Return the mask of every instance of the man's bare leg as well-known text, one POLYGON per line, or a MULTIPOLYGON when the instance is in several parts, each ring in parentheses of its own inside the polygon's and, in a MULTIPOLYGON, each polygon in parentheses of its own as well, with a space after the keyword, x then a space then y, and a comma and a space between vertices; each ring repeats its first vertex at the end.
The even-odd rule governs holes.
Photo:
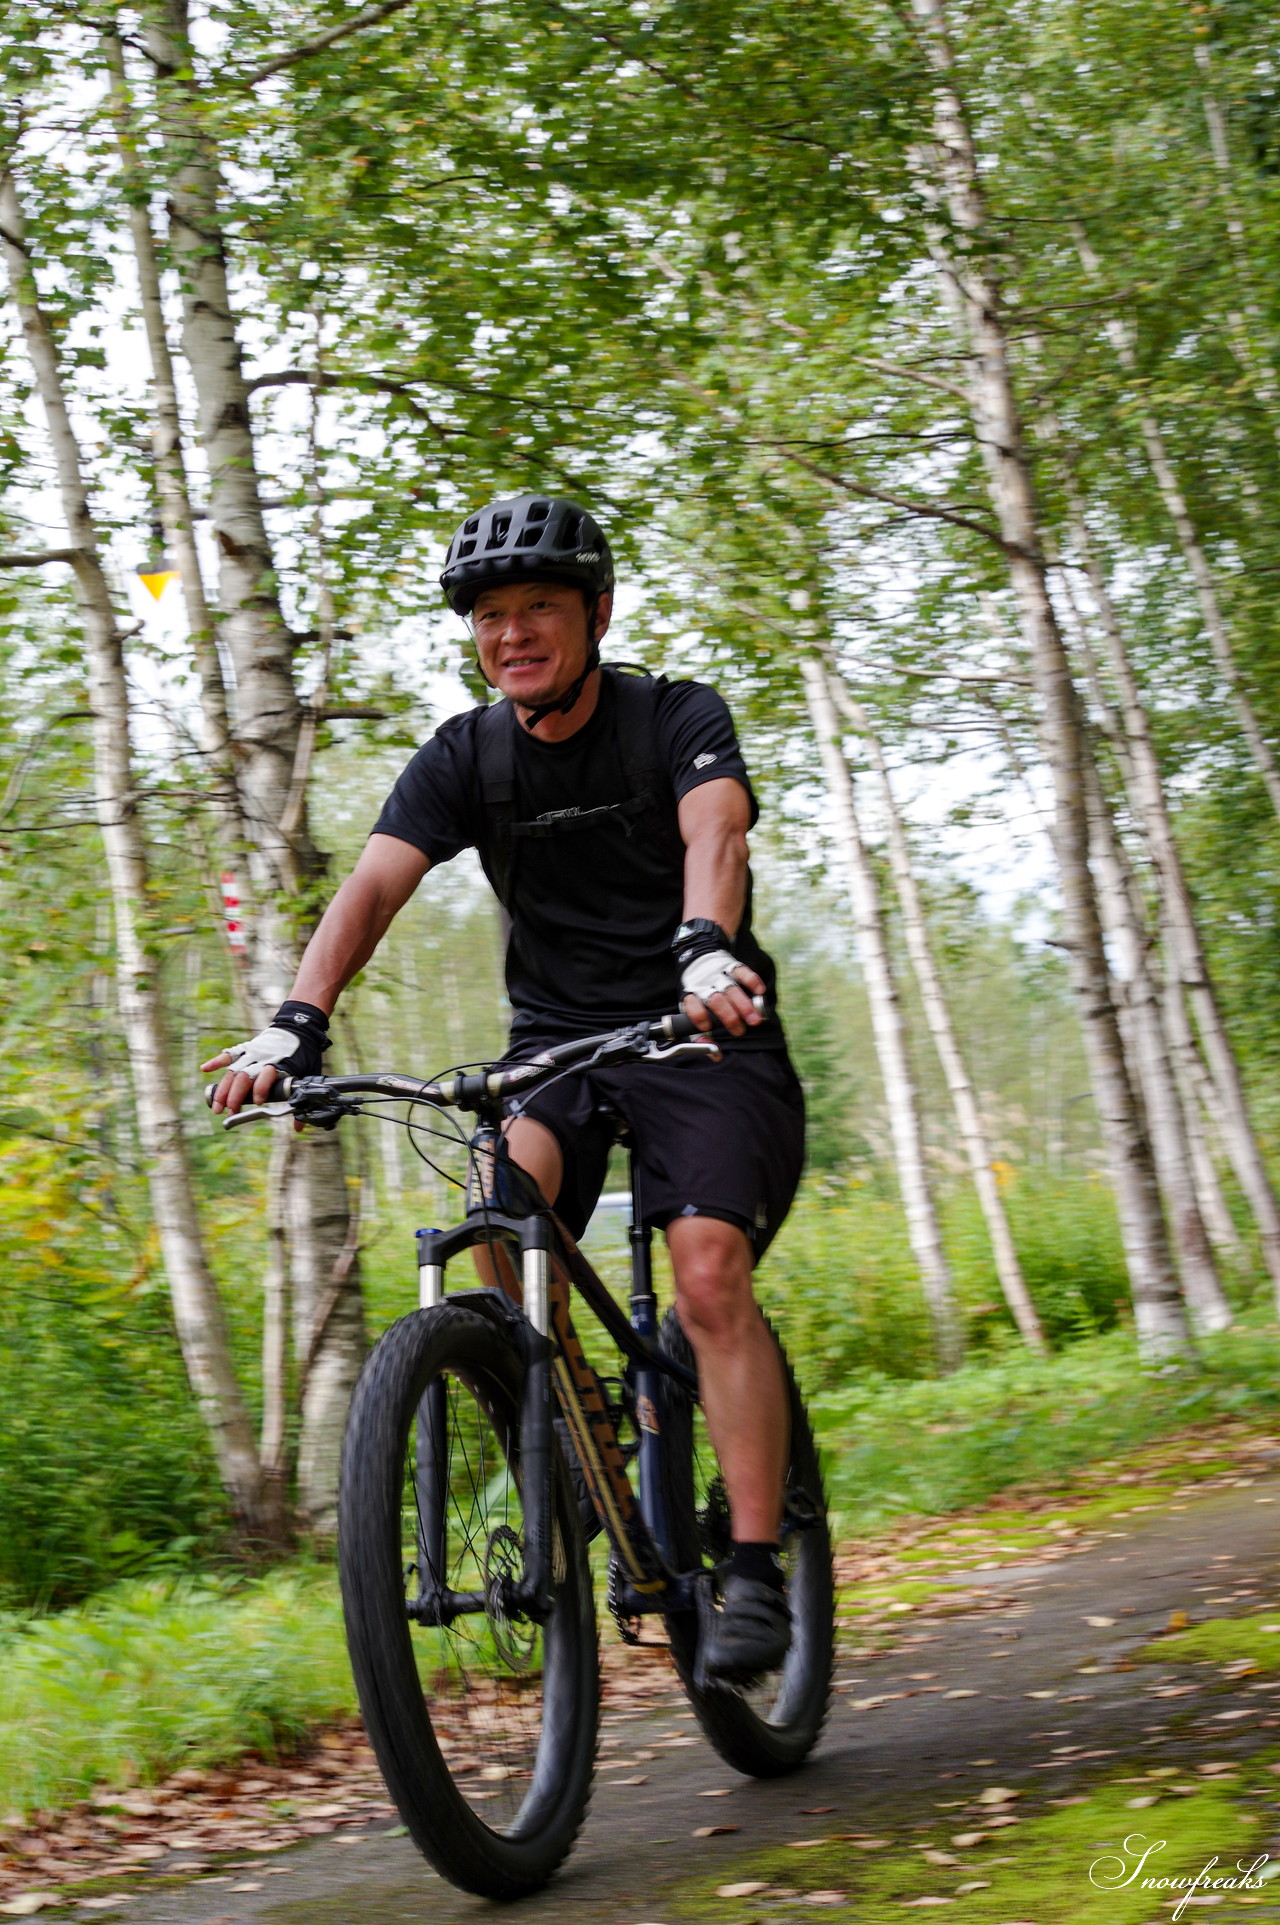
MULTIPOLYGON (((563 1178, 563 1158, 559 1143, 552 1131, 532 1118, 516 1117, 503 1127, 511 1159, 533 1178, 545 1199, 554 1204, 563 1178)), ((499 1286, 518 1303, 522 1302, 521 1282, 505 1251, 490 1245, 476 1245, 472 1253, 478 1275, 485 1286, 499 1286)))
POLYGON ((713 1217, 673 1218, 665 1231, 674 1269, 678 1314, 697 1358, 703 1406, 710 1435, 719 1458, 731 1510, 733 1537, 737 1542, 770 1543, 778 1540, 789 1439, 788 1395, 777 1349, 753 1296, 751 1247, 745 1233, 736 1226, 713 1217))

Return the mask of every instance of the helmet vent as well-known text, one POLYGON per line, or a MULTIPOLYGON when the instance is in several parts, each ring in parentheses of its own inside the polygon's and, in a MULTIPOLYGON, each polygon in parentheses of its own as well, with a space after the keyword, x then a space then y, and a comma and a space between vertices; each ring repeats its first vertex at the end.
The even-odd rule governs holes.
POLYGON ((459 541, 456 558, 459 559, 471 555, 475 550, 477 544, 474 539, 459 541))
POLYGON ((511 526, 511 515, 494 516, 488 539, 486 543, 486 550, 498 549, 504 546, 511 526))
POLYGON ((565 517, 560 530, 558 539, 561 546, 567 549, 575 549, 581 545, 582 518, 580 514, 570 514, 565 517))
POLYGON ((542 538, 543 529, 538 526, 526 526, 520 533, 515 544, 517 548, 537 547, 542 538))
POLYGON ((479 531, 480 520, 479 516, 475 516, 465 522, 463 528, 463 533, 469 535, 474 535, 479 531))
POLYGON ((526 513, 526 522, 531 523, 538 523, 545 522, 550 512, 551 504, 548 500, 535 500, 529 504, 526 513))

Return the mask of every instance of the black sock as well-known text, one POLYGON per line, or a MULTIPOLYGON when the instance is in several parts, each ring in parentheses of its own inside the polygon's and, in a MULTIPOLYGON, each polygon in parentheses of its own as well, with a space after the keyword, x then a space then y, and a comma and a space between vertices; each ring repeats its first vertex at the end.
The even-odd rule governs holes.
POLYGON ((761 1581, 780 1591, 784 1590, 784 1579, 777 1542, 744 1542, 733 1540, 728 1565, 728 1574, 761 1581))

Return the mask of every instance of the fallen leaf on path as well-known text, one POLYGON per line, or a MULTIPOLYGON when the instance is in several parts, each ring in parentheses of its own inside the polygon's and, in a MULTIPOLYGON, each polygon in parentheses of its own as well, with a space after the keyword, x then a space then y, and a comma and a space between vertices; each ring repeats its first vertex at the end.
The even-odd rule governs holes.
POLYGON ((1025 1696, 1030 1699, 1049 1700, 1054 1699, 1057 1695, 1056 1690, 1037 1690, 1025 1693, 1025 1696))
POLYGON ((884 1839, 876 1839, 837 1834, 832 1841, 849 1842, 855 1850, 872 1851, 889 1848, 892 1841, 884 1839))
POLYGON ((950 1842, 961 1850, 976 1846, 989 1841, 990 1834, 984 1830, 979 1832, 969 1832, 953 1835, 950 1842))
POLYGON ((925 1848, 921 1854, 927 1862, 938 1865, 953 1865, 959 1862, 953 1854, 932 1848, 925 1848))
POLYGON ((796 1841, 787 1841, 789 1849, 808 1849, 822 1846, 831 1841, 825 1838, 814 1838, 796 1841))
POLYGON ((46 1908, 59 1905, 63 1902, 59 1894, 48 1892, 30 1891, 0 1905, 0 1913, 8 1916, 23 1917, 31 1916, 46 1908))
POLYGON ((1110 1616, 1091 1615, 1084 1617, 1083 1621, 1090 1626, 1096 1628, 1109 1628, 1115 1624, 1116 1619, 1110 1616))
POLYGON ((741 1828, 735 1824, 717 1825, 700 1827, 695 1829, 692 1834, 696 1838, 704 1838, 730 1834, 738 1832, 741 1828))
POLYGON ((260 1881, 244 1881, 230 1886, 229 1890, 234 1893, 243 1893, 260 1891, 264 1888, 260 1881))
POLYGON ((933 1895, 927 1895, 903 1902, 905 1908, 928 1907, 951 1904, 955 1902, 952 1897, 933 1895))
POLYGON ((804 1896, 802 1902, 814 1906, 828 1906, 844 1903, 847 1894, 842 1891, 823 1890, 809 1893, 804 1896))
MULTIPOLYGON (((704 1797, 720 1797, 731 1795, 732 1787, 701 1790, 697 1795, 704 1797)), ((630 1781, 619 1781, 622 1782, 640 1782, 632 1780, 630 1781)))
POLYGON ((718 1888, 715 1895, 725 1898, 734 1898, 751 1896, 769 1889, 767 1881, 745 1881, 724 1885, 718 1888))
POLYGON ((986 1788, 978 1794, 977 1802, 984 1805, 994 1805, 1003 1804, 1023 1795, 1017 1790, 998 1786, 986 1788))
POLYGON ((1158 1793, 1139 1796, 1126 1801, 1126 1808, 1133 1809, 1146 1809, 1158 1803, 1158 1793))
POLYGON ((1188 1613, 1182 1609, 1171 1610, 1167 1623, 1167 1629, 1171 1631, 1187 1630, 1189 1623, 1188 1613))
POLYGON ((957 1895, 968 1895, 977 1891, 990 1888, 990 1881, 974 1880, 960 1884, 956 1889, 957 1895))
MULTIPOLYGON (((1211 1775, 1226 1772, 1232 1772, 1238 1769, 1238 1765, 1233 1761, 1215 1761, 1198 1764, 1195 1769, 1203 1775, 1211 1775)), ((1273 1766, 1272 1771, 1278 1768, 1273 1766)))
POLYGON ((979 1694, 976 1688, 959 1688, 946 1691, 943 1695, 949 1699, 968 1698, 979 1694))
POLYGON ((800 1815, 826 1815, 834 1811, 835 1807, 829 1805, 820 1807, 802 1808, 800 1815))
POLYGON ((638 1786, 648 1783, 647 1773, 613 1780, 607 1780, 606 1783, 619 1786, 638 1786))

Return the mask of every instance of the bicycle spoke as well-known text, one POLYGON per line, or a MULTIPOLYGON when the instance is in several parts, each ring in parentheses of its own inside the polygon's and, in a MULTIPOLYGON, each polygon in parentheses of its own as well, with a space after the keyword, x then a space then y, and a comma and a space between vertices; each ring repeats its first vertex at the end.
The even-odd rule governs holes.
MULTIPOLYGON (((491 1608, 461 1615, 448 1626, 414 1626, 414 1641, 419 1677, 437 1738, 458 1789, 485 1823, 501 1834, 514 1825, 532 1781, 542 1732, 542 1633, 529 1623, 508 1623, 491 1608)), ((445 1558, 440 1580, 446 1592, 499 1595, 496 1580, 520 1577, 523 1516, 518 1487, 500 1429, 483 1402, 460 1378, 445 1376, 443 1437, 431 1440, 444 1451, 445 1558)), ((405 1532, 416 1544, 425 1542, 421 1494, 417 1487, 413 1449, 406 1457, 405 1532)))

